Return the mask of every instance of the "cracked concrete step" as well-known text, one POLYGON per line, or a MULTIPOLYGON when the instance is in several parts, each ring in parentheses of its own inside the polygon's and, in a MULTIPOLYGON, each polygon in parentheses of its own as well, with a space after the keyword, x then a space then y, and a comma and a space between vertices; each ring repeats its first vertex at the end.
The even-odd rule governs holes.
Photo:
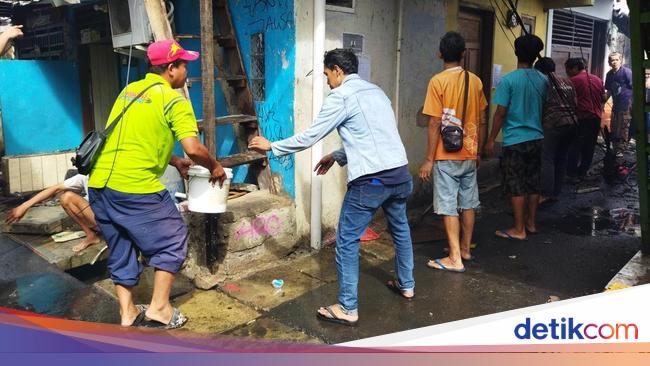
POLYGON ((64 271, 90 264, 95 260, 95 263, 100 262, 108 257, 108 250, 101 251, 106 245, 103 240, 99 243, 91 246, 78 253, 72 251, 73 247, 86 238, 82 238, 61 243, 54 242, 49 235, 10 234, 7 234, 8 237, 25 246, 42 258, 64 271))

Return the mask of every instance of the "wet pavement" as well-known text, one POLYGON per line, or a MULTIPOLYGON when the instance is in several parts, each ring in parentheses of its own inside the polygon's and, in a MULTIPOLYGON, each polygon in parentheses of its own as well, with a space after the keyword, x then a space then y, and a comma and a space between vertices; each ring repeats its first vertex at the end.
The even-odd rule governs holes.
MULTIPOLYGON (((380 234, 379 240, 361 244, 359 302, 360 322, 353 328, 320 322, 315 315, 318 307, 335 303, 338 291, 333 248, 329 247, 317 253, 301 252, 281 261, 277 267, 259 272, 245 278, 234 278, 220 284, 219 288, 207 291, 195 290, 180 281, 173 293, 173 301, 190 319, 184 331, 296 342, 337 343, 514 309, 559 300, 601 292, 612 278, 639 250, 638 225, 638 196, 632 178, 610 185, 604 184, 595 169, 593 180, 567 186, 559 202, 539 211, 538 235, 532 235, 525 241, 508 241, 494 236, 494 230, 507 228, 513 223, 507 200, 493 182, 482 182, 487 189, 480 194, 482 204, 474 232, 475 260, 465 263, 467 271, 461 274, 433 270, 424 266, 428 259, 444 257, 446 244, 439 216, 429 214, 419 219, 424 207, 412 207, 415 262, 416 299, 407 301, 388 290, 384 283, 395 276, 390 236, 380 216, 371 227, 380 234), (284 285, 279 291, 270 284, 275 278, 284 280, 284 285)), ((117 322, 117 306, 106 271, 99 266, 77 269, 66 273, 49 264, 18 243, 0 234, 0 305, 73 319, 113 323, 117 322)), ((152 282, 145 279, 137 292, 139 302, 146 302, 152 282)))
POLYGON ((112 297, 84 283, 54 266, 38 256, 25 247, 9 239, 5 235, 0 235, 0 305, 6 307, 70 319, 96 322, 115 323, 119 321, 116 311, 117 302, 112 297))

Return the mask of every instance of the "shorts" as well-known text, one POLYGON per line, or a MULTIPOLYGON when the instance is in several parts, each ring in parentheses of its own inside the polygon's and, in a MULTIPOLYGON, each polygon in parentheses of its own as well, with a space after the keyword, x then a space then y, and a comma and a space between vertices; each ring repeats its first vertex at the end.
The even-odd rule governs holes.
POLYGON ((611 117, 611 121, 610 125, 612 138, 614 140, 621 140, 627 142, 629 139, 629 129, 632 117, 631 112, 629 107, 628 109, 621 111, 612 112, 611 117))
POLYGON ((500 165, 502 176, 502 185, 506 194, 513 196, 522 196, 530 194, 539 194, 541 190, 541 170, 542 140, 534 140, 508 146, 502 148, 503 153, 500 161, 500 165))
POLYGON ((143 266, 138 259, 140 253, 144 256, 151 267, 171 273, 178 273, 186 257, 188 233, 187 228, 167 190, 149 194, 131 194, 119 192, 108 188, 99 189, 89 188, 90 202, 99 228, 108 245, 109 250, 108 265, 113 282, 120 285, 131 286, 137 285, 143 266))
POLYGON ((479 200, 476 169, 476 160, 441 160, 434 163, 434 209, 436 214, 447 216, 458 216, 459 210, 476 209, 480 204, 479 200))

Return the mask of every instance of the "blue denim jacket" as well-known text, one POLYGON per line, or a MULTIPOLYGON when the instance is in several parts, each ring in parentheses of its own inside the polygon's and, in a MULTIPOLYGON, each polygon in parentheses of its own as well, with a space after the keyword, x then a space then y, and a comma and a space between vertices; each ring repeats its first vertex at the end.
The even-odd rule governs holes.
POLYGON ((272 150, 276 157, 305 150, 323 138, 336 128, 342 140, 343 148, 333 152, 333 157, 340 166, 348 165, 347 178, 348 183, 359 177, 389 169, 400 167, 408 163, 405 150, 399 134, 390 100, 379 87, 362 79, 356 74, 349 74, 340 86, 332 90, 325 100, 318 116, 310 128, 289 138, 272 143, 272 150))

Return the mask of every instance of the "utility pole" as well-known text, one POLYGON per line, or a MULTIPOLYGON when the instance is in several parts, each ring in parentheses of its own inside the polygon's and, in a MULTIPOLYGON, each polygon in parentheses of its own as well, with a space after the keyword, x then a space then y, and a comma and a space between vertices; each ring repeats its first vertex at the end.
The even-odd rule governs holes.
POLYGON ((216 141, 215 120, 216 114, 215 110, 214 77, 214 70, 215 66, 214 59, 214 30, 212 0, 200 0, 200 24, 201 46, 201 66, 203 105, 204 137, 204 142, 210 154, 216 157, 216 141))

